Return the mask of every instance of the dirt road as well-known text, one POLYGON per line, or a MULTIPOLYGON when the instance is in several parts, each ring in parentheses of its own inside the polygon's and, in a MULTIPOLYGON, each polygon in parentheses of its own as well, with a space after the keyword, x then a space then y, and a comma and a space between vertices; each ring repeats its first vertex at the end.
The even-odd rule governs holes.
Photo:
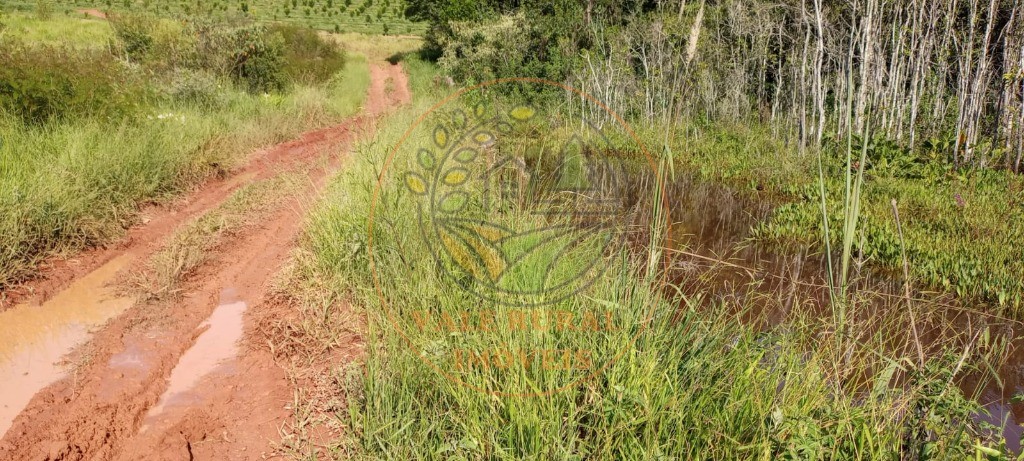
POLYGON ((104 19, 107 17, 105 13, 97 9, 79 9, 78 12, 82 13, 87 16, 90 16, 95 18, 104 19))
POLYGON ((290 413, 294 392, 283 371, 276 363, 258 324, 278 308, 269 293, 271 279, 285 266, 303 222, 303 215, 333 171, 340 167, 354 139, 370 134, 379 115, 411 99, 406 78, 399 65, 371 64, 371 84, 363 112, 336 126, 304 134, 297 139, 253 154, 247 166, 227 178, 212 182, 174 206, 146 212, 145 224, 130 230, 124 242, 49 266, 39 281, 9 296, 22 304, 0 314, 13 331, 6 344, 0 339, 0 379, 4 379, 5 396, 0 396, 0 432, 9 427, 0 442, 0 460, 260 459, 269 456, 290 413), (126 297, 118 284, 144 268, 145 262, 178 228, 218 206, 241 186, 286 172, 299 172, 310 180, 258 220, 222 241, 184 281, 178 294, 155 302, 126 297), (100 324, 90 332, 81 325, 100 324), (51 365, 60 359, 68 366, 51 365))

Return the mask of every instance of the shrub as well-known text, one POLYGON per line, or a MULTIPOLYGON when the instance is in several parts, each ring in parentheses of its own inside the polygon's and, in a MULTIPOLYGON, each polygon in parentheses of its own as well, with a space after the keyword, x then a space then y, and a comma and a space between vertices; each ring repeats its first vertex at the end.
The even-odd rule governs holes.
POLYGON ((235 29, 229 33, 230 76, 238 83, 244 86, 250 92, 258 92, 279 91, 284 89, 287 82, 284 67, 284 42, 279 34, 268 34, 266 28, 260 25, 251 25, 235 29))
POLYGON ((315 30, 289 25, 276 25, 269 30, 280 35, 284 42, 284 69, 290 80, 303 83, 318 83, 327 81, 345 65, 345 55, 334 44, 324 40, 315 30))
POLYGON ((204 108, 221 106, 222 94, 219 88, 219 81, 217 77, 205 71, 179 68, 173 71, 165 83, 161 85, 161 94, 175 101, 187 103, 204 108))
POLYGON ((473 21, 450 22, 448 33, 434 35, 441 53, 438 62, 455 80, 472 83, 498 78, 515 77, 533 77, 561 82, 567 78, 566 70, 574 67, 572 49, 549 35, 549 27, 535 24, 525 28, 520 25, 528 22, 523 12, 512 15, 503 15, 496 21, 479 22, 473 21))
POLYGON ((134 60, 143 60, 153 46, 154 40, 152 33, 157 22, 150 16, 135 14, 118 14, 108 16, 108 20, 114 32, 116 44, 113 48, 126 58, 134 60))
POLYGON ((0 49, 0 62, 5 63, 0 68, 0 106, 6 111, 29 123, 42 123, 50 119, 74 116, 116 116, 128 113, 145 98, 145 91, 139 81, 106 52, 97 50, 74 50, 58 47, 32 47, 21 44, 1 44, 0 49))
POLYGON ((229 77, 248 91, 254 93, 283 90, 287 83, 287 76, 285 72, 284 41, 280 34, 269 33, 266 27, 256 24, 248 24, 232 27, 219 23, 203 20, 190 22, 187 33, 195 38, 194 59, 193 66, 220 76, 229 77))

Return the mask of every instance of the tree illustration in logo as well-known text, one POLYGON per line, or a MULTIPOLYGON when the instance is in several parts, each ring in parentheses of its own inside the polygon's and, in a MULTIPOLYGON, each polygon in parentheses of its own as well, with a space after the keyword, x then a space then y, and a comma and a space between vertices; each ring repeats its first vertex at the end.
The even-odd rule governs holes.
POLYGON ((419 198, 417 208, 421 234, 446 275, 481 298, 507 305, 538 305, 556 302, 587 288, 602 273, 604 256, 620 241, 623 212, 615 175, 591 154, 586 139, 603 139, 599 129, 587 124, 588 136, 571 135, 546 158, 505 153, 499 140, 520 127, 541 125, 535 108, 519 106, 503 113, 493 113, 482 103, 475 106, 469 115, 457 109, 432 129, 429 146, 418 149, 413 168, 404 174, 405 187, 419 198))

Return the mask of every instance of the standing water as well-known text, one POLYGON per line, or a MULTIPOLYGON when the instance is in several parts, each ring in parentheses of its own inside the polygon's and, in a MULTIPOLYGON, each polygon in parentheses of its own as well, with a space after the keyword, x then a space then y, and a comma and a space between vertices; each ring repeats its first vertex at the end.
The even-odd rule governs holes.
MULTIPOLYGON (((757 200, 723 187, 684 176, 668 185, 666 192, 671 220, 667 250, 671 257, 670 280, 689 296, 702 295, 706 301, 722 303, 736 312, 737 318, 768 329, 807 314, 828 320, 832 314, 828 281, 828 257, 805 246, 788 247, 760 242, 752 238, 752 229, 772 214, 768 200, 757 200)), ((926 354, 936 354, 949 346, 962 352, 964 345, 981 336, 1005 337, 1009 344, 1009 352, 1002 365, 989 372, 962 373, 960 384, 966 394, 977 396, 987 412, 975 417, 1001 428, 1011 450, 1019 452, 1022 429, 1018 422, 1024 421, 1024 405, 1013 398, 1024 391, 1024 346, 1014 333, 1020 322, 991 315, 987 306, 970 303, 949 294, 920 291, 911 296, 919 339, 926 354)), ((856 299, 856 310, 848 313, 859 329, 896 328, 903 333, 910 331, 902 275, 870 270, 855 261, 850 291, 856 299)), ((651 178, 636 177, 638 200, 651 183, 651 178)), ((910 338, 910 334, 901 334, 894 343, 910 338)), ((909 344, 890 344, 894 351, 909 344)))
POLYGON ((211 315, 199 328, 204 330, 189 349, 182 355, 170 376, 167 388, 156 405, 150 409, 142 430, 144 431, 170 407, 194 405, 196 396, 189 391, 204 377, 216 371, 237 355, 238 349, 238 341, 242 338, 244 330, 244 313, 248 305, 237 297, 235 290, 229 288, 222 291, 219 304, 211 315))
POLYGON ((4 383, 0 397, 0 438, 7 432, 17 415, 25 408, 36 393, 64 376, 65 370, 60 362, 63 357, 88 339, 90 330, 118 315, 133 304, 134 298, 117 296, 114 288, 110 286, 118 272, 130 262, 129 255, 121 255, 73 283, 69 287, 39 306, 21 305, 0 313, 0 382, 4 383))

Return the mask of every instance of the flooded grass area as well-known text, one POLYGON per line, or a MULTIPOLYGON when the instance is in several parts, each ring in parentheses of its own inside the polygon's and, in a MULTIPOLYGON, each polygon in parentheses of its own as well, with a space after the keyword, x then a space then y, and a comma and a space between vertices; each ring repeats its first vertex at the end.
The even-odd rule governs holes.
MULTIPOLYGON (((810 245, 781 245, 756 239, 752 230, 773 215, 772 201, 683 174, 666 187, 671 210, 668 247, 672 287, 686 296, 680 310, 723 304, 733 320, 757 327, 766 337, 797 332, 799 337, 834 335, 833 302, 829 279, 830 258, 810 245)), ((912 285, 907 290, 902 274, 870 268, 864 261, 855 261, 850 287, 848 339, 852 340, 848 360, 857 360, 856 354, 879 356, 892 363, 917 362, 951 353, 965 353, 956 382, 966 394, 981 403, 986 411, 975 415, 975 419, 1000 427, 1010 449, 1019 453, 1024 409, 1020 396, 1024 390, 1024 338, 1019 337, 1021 322, 998 315, 996 306, 912 285)), ((844 377, 848 387, 870 391, 872 369, 844 377)), ((907 374, 896 372, 888 384, 894 386, 907 385, 907 374)), ((637 181, 640 190, 652 182, 648 178, 637 181)))
MULTIPOLYGON (((386 120, 376 143, 358 148, 358 161, 337 183, 308 226, 297 274, 339 299, 348 299, 366 312, 366 347, 359 374, 346 367, 332 367, 331 376, 346 376, 341 393, 350 406, 331 415, 353 436, 336 440, 325 449, 370 458, 458 457, 479 460, 499 453, 509 457, 549 459, 667 458, 690 459, 899 459, 925 454, 954 459, 1015 449, 1012 441, 1005 447, 999 434, 1014 434, 986 422, 1016 417, 993 405, 990 418, 976 404, 1005 355, 1004 325, 986 315, 956 317, 956 299, 939 296, 944 304, 915 301, 908 311, 900 275, 875 273, 854 261, 844 323, 836 321, 826 276, 827 258, 809 248, 767 246, 752 239, 752 228, 772 215, 774 203, 684 174, 672 175, 666 160, 645 163, 632 153, 583 149, 578 153, 610 170, 586 171, 604 190, 558 190, 563 178, 549 171, 566 165, 570 180, 584 178, 577 161, 563 162, 558 150, 544 149, 572 133, 555 120, 530 125, 502 140, 493 154, 510 157, 518 169, 503 180, 514 192, 508 207, 483 215, 489 222, 534 224, 539 215, 554 223, 570 222, 585 231, 608 221, 559 206, 579 198, 619 197, 610 232, 624 232, 627 245, 606 247, 603 273, 585 294, 539 309, 586 323, 588 309, 610 309, 619 329, 600 328, 596 335, 546 329, 524 334, 516 315, 480 315, 501 309, 472 292, 486 285, 467 276, 452 279, 422 234, 423 225, 412 197, 429 197, 424 188, 406 187, 400 172, 381 174, 392 148, 418 111, 386 120), (550 348, 595 351, 594 357, 614 357, 592 376, 567 387, 565 371, 491 359, 501 354, 482 355, 460 362, 463 350, 494 350, 514 352, 540 344, 550 348), (884 293, 883 302, 870 301, 868 291, 884 293), (916 341, 911 333, 909 313, 914 312, 916 341), (418 318, 431 327, 417 330, 418 318), (380 185, 379 197, 367 183, 380 185), (377 182, 392 174, 400 180, 377 182)), ((410 170, 422 174, 435 157, 425 155, 407 158, 410 170)), ((329 338, 342 332, 336 327, 307 340, 330 351, 329 338)), ((411 137, 413 154, 438 139, 429 133, 411 137)), ((527 265, 522 273, 542 273, 549 265, 543 260, 527 265)), ((916 290, 911 298, 930 299, 936 294, 916 290)), ((315 323, 321 313, 302 318, 315 323)))

